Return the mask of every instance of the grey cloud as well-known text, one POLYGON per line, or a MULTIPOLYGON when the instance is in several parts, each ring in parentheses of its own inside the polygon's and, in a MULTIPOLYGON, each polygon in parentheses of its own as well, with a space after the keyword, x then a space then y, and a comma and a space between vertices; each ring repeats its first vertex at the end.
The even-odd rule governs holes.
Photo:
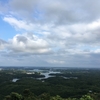
MULTIPOLYGON (((4 57, 3 56, 1 60, 0 61, 1 65, 7 65, 7 66, 12 65, 21 66, 19 65, 28 66, 26 65, 35 66, 33 65, 38 66, 46 66, 46 67, 50 66, 57 67, 62 67, 60 66, 65 67, 88 67, 86 68, 91 67, 99 67, 100 64, 98 60, 99 60, 100 56, 99 55, 97 59, 94 57, 97 57, 97 54, 80 55, 62 54, 60 55, 61 54, 57 54, 55 55, 33 55, 33 56, 31 55, 23 57, 19 56, 20 57, 13 57, 7 58, 10 56, 4 57), (6 63, 2 63, 4 64, 1 63, 5 61, 6 59, 6 63), (21 60, 18 59, 21 58, 21 60)), ((0 57, 1 59, 1 55, 0 57)))
POLYGON ((11 9, 12 14, 13 14, 23 19, 27 19, 29 21, 35 21, 34 16, 36 14, 36 10, 39 0, 27 0, 29 1, 25 0, 20 0, 22 1, 18 0, 10 0, 9 5, 12 10, 11 9))
POLYGON ((18 42, 21 42, 26 43, 27 42, 27 38, 23 36, 18 36, 16 37, 18 42))
POLYGON ((28 0, 30 1, 24 0, 19 1, 21 0, 10 0, 9 4, 16 10, 20 11, 21 10, 25 11, 25 10, 29 11, 27 10, 31 10, 36 7, 33 7, 36 5, 38 0, 28 0))
POLYGON ((78 0, 70 0, 72 1, 66 0, 67 1, 63 0, 52 0, 48 1, 44 0, 38 1, 40 0, 28 0, 30 1, 24 0, 25 1, 21 0, 10 0, 10 5, 12 8, 13 9, 12 12, 16 12, 16 14, 17 14, 21 17, 27 19, 29 21, 31 21, 41 23, 41 22, 45 24, 46 22, 46 25, 49 21, 49 23, 53 23, 58 25, 65 24, 72 24, 77 22, 81 23, 79 22, 89 22, 99 18, 100 16, 100 10, 99 12, 100 4, 99 6, 100 2, 100 1, 96 0, 97 1, 91 0, 91 2, 86 0, 82 1, 78 0))
POLYGON ((1 39, 0 40, 0 45, 4 44, 8 43, 7 42, 1 39))
POLYGON ((9 44, 7 42, 1 39, 0 40, 0 50, 1 50, 5 49, 7 44, 9 44))

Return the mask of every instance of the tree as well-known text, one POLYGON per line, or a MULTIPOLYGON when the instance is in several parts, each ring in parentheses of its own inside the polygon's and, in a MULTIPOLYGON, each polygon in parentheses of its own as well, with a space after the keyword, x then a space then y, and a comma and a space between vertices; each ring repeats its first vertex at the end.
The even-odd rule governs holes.
POLYGON ((18 94, 19 93, 12 92, 10 95, 6 96, 4 100, 22 100, 22 95, 18 94))
POLYGON ((23 99, 26 100, 37 100, 34 95, 29 89, 25 89, 23 92, 23 99))
POLYGON ((51 98, 50 100, 63 100, 65 99, 61 98, 58 94, 57 96, 51 98))
POLYGON ((39 98, 41 100, 50 100, 50 94, 46 93, 44 93, 40 95, 39 98))
POLYGON ((9 95, 11 95, 11 100, 22 100, 22 95, 21 95, 17 93, 13 92, 9 95))
POLYGON ((9 95, 7 95, 4 100, 11 100, 11 96, 9 95))
POLYGON ((93 98, 89 95, 85 95, 81 97, 80 100, 93 100, 93 98))

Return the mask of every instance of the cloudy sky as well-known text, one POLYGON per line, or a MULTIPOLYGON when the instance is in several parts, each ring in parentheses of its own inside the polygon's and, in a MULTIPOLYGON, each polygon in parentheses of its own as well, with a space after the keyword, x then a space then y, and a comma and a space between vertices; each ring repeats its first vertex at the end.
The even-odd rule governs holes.
POLYGON ((100 67, 100 0, 0 0, 0 66, 39 66, 64 67, 100 67))

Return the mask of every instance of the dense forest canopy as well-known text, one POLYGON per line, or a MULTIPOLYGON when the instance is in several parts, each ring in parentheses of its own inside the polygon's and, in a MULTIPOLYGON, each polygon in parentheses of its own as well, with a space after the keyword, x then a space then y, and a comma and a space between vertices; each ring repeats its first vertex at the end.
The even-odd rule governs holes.
POLYGON ((69 69, 51 68, 41 68, 39 69, 41 70, 37 71, 32 70, 35 68, 2 68, 4 69, 0 70, 0 99, 3 100, 5 97, 5 100, 34 100, 36 99, 41 100, 99 100, 100 98, 100 69, 78 69, 73 68, 69 69), (45 73, 49 72, 50 70, 52 73, 50 73, 50 77, 46 78, 44 77, 46 76, 41 73, 45 73), (14 97, 11 96, 19 96, 20 99, 10 99, 14 97), (27 98, 27 99, 24 98, 26 98, 25 93, 28 93, 27 92, 30 94, 27 98), (50 98, 48 99, 42 99, 42 97, 45 98, 50 98), (54 73, 55 72, 61 72, 59 73, 54 73), (86 98, 91 98, 89 99, 84 99, 86 98), (15 80, 15 81, 12 80, 16 79, 15 80), (30 95, 33 96, 31 97, 30 96, 30 95), (59 98, 61 99, 56 99, 59 98), (25 91, 26 89, 26 92, 25 91))

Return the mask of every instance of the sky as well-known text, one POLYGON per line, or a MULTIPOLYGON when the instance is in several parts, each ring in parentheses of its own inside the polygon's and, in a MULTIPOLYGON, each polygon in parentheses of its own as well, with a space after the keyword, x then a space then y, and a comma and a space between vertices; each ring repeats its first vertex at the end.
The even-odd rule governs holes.
POLYGON ((23 66, 56 67, 80 67, 80 68, 84 67, 88 68, 90 67, 95 68, 100 67, 100 0, 0 0, 0 66, 23 66))

